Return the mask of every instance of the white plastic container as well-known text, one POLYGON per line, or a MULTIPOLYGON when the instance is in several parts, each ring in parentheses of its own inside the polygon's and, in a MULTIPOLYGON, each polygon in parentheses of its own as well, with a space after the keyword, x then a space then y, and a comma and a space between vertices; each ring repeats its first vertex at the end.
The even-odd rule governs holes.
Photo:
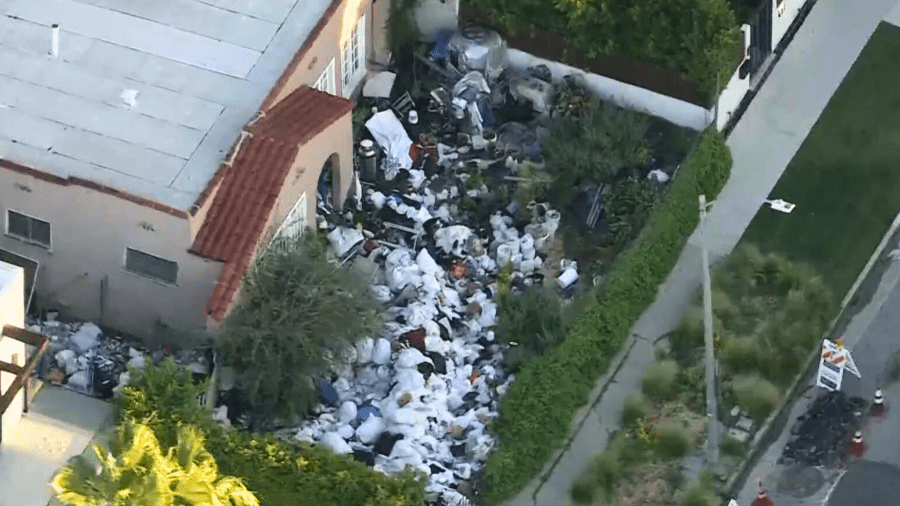
POLYGON ((497 265, 501 268, 510 262, 512 254, 513 254, 509 245, 507 244, 502 244, 497 247, 497 254, 496 259, 497 265))
POLYGON ((557 279, 557 283, 560 289, 564 289, 570 286, 578 280, 578 274, 576 270, 572 268, 567 268, 557 279))

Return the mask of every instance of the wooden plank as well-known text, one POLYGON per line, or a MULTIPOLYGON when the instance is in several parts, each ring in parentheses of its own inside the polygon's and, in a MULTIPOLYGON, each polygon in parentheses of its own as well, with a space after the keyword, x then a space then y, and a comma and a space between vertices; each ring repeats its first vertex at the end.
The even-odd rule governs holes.
POLYGON ((24 372, 24 368, 15 364, 0 361, 0 371, 7 372, 16 375, 18 375, 24 372))
POLYGON ((30 375, 39 362, 48 347, 49 339, 45 336, 9 325, 4 325, 2 335, 6 336, 37 348, 33 355, 29 358, 26 364, 16 376, 16 377, 7 390, 0 398, 0 416, 4 413, 20 390, 21 390, 30 375))
POLYGON ((39 348, 43 347, 47 343, 48 339, 46 336, 10 325, 3 325, 2 335, 6 336, 32 346, 39 348))

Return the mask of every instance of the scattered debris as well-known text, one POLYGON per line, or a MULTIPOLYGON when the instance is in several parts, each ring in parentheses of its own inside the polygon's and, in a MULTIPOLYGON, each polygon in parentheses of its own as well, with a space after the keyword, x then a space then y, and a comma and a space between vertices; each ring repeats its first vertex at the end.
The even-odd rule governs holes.
POLYGON ((800 416, 791 430, 791 436, 778 463, 834 467, 847 455, 849 441, 860 425, 860 419, 865 401, 859 398, 850 398, 840 391, 823 393, 811 404, 806 414, 800 416))

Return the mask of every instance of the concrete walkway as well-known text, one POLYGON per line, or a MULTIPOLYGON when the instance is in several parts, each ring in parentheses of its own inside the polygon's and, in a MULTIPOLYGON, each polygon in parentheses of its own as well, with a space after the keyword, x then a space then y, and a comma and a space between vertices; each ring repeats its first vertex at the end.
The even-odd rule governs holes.
MULTIPOLYGON (((897 4, 897 0, 819 0, 728 139, 734 160, 731 178, 717 199, 709 218, 707 240, 712 261, 725 256, 732 250, 814 124, 827 103, 882 18, 897 4)), ((601 378, 592 395, 593 403, 578 412, 573 423, 573 434, 565 450, 546 466, 542 475, 508 503, 512 506, 557 506, 569 503, 570 485, 588 466, 594 456, 603 451, 611 433, 619 428, 622 406, 627 396, 638 389, 645 368, 654 362, 654 341, 674 329, 687 308, 696 298, 701 279, 698 239, 696 231, 689 240, 675 268, 663 285, 656 300, 640 318, 633 329, 635 339, 622 366, 611 379, 601 378)))
POLYGON ((29 410, 0 446, 0 506, 46 506, 51 502, 52 493, 49 483, 57 469, 65 465, 70 458, 83 452, 98 431, 112 421, 112 405, 108 403, 60 388, 45 386, 38 393, 29 410))

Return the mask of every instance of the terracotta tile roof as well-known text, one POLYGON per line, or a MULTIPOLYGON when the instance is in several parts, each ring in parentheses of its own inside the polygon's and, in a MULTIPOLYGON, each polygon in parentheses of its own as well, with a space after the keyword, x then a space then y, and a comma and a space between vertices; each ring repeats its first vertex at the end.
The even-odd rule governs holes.
POLYGON ((287 142, 302 145, 339 118, 352 111, 355 105, 352 101, 332 95, 305 86, 296 90, 279 102, 270 110, 265 113, 250 129, 251 134, 279 138, 287 142))
POLYGON ((204 258, 225 263, 206 308, 207 313, 220 322, 224 318, 240 286, 243 274, 250 265, 256 249, 300 146, 307 142, 338 119, 352 110, 354 102, 303 86, 286 97, 249 129, 251 134, 240 146, 232 165, 222 170, 221 185, 189 251, 204 258))

